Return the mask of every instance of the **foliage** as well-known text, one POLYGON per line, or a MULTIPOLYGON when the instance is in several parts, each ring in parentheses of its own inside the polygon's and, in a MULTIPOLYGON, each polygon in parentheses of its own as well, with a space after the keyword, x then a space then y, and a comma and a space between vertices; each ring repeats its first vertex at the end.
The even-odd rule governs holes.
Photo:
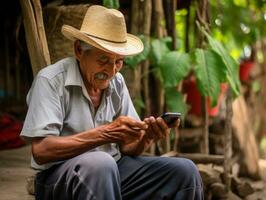
POLYGON ((157 76, 162 83, 165 88, 165 97, 166 105, 169 110, 173 112, 181 112, 183 117, 186 115, 188 108, 184 101, 182 94, 177 91, 176 87, 181 80, 185 78, 191 69, 189 54, 182 53, 175 51, 170 51, 169 47, 171 44, 169 38, 163 38, 161 39, 153 39, 151 44, 151 48, 150 57, 151 62, 157 71, 157 76))
POLYGON ((108 7, 106 8, 111 8, 118 9, 120 5, 119 4, 119 0, 103 0, 103 6, 108 7))
POLYGON ((162 58, 166 53, 170 52, 170 48, 168 47, 169 37, 165 37, 167 38, 156 39, 152 39, 151 46, 151 50, 150 55, 151 63, 153 66, 158 67, 160 62, 162 58))
POLYGON ((223 82, 225 75, 225 66, 221 58, 215 51, 211 50, 196 49, 194 53, 194 69, 197 80, 198 89, 203 96, 211 97, 212 102, 212 106, 215 106, 217 104, 217 100, 220 93, 220 83, 223 82))
POLYGON ((163 82, 165 87, 173 87, 179 84, 180 81, 186 77, 191 69, 190 60, 189 54, 183 53, 181 53, 177 51, 170 51, 164 55, 159 63, 160 70, 162 75, 163 82))
MULTIPOLYGON (((223 45, 212 37, 206 32, 203 29, 204 34, 207 36, 211 49, 217 53, 222 59, 223 63, 220 67, 222 67, 224 68, 225 76, 225 80, 228 81, 232 89, 232 90, 236 97, 237 96, 240 94, 240 90, 239 71, 239 64, 232 58, 228 52, 223 46, 223 45)), ((221 79, 221 83, 225 81, 221 79)))
POLYGON ((180 112, 180 109, 183 109, 183 112, 187 112, 187 108, 184 103, 180 93, 177 92, 176 87, 180 82, 182 80, 193 70, 197 80, 197 86, 202 96, 209 97, 211 98, 211 105, 214 106, 217 104, 217 100, 220 93, 220 84, 228 81, 236 97, 239 95, 240 83, 238 76, 238 70, 239 70, 237 62, 233 59, 221 43, 216 40, 203 30, 202 31, 208 39, 209 44, 209 48, 205 50, 203 49, 196 49, 190 53, 181 53, 178 51, 170 51, 169 47, 169 38, 155 39, 151 39, 150 48, 148 43, 145 44, 145 52, 137 56, 133 56, 126 63, 133 68, 135 66, 149 55, 150 60, 156 71, 157 77, 163 84, 166 90, 166 106, 173 111, 175 110, 180 112), (174 101, 178 106, 182 105, 182 107, 175 107, 173 103, 174 101))
MULTIPOLYGON (((266 34, 266 28, 265 23, 266 17, 266 6, 263 0, 250 0, 248 5, 246 0, 220 1, 210 0, 212 17, 211 22, 211 35, 200 27, 196 27, 193 23, 189 24, 191 30, 188 34, 189 40, 194 42, 195 32, 194 28, 198 28, 205 34, 208 44, 206 49, 195 49, 195 45, 190 42, 189 47, 192 51, 188 53, 184 53, 185 49, 183 44, 178 43, 178 51, 170 51, 171 38, 167 37, 157 39, 151 37, 149 41, 143 37, 141 38, 145 47, 143 53, 126 59, 125 63, 133 69, 139 63, 146 59, 150 59, 151 66, 155 73, 157 78, 161 81, 165 89, 166 107, 172 111, 182 111, 179 109, 185 109, 181 112, 186 112, 186 106, 184 105, 182 94, 178 93, 176 87, 191 71, 195 74, 198 88, 202 96, 210 97, 212 106, 216 105, 220 90, 221 83, 228 82, 232 90, 235 97, 240 94, 239 67, 238 61, 245 45, 250 45, 266 34)), ((176 25, 178 42, 185 40, 185 18, 187 14, 186 10, 175 11, 176 25)), ((190 9, 195 12, 193 5, 190 9)), ((191 14, 194 20, 195 15, 191 14)))
POLYGON ((170 110, 172 112, 178 112, 182 113, 182 117, 181 117, 183 120, 188 110, 188 106, 186 104, 183 99, 184 99, 182 94, 177 91, 176 87, 170 87, 172 88, 167 88, 165 92, 166 103, 168 110, 170 110))
POLYGON ((232 55, 234 54, 235 58, 239 59, 244 47, 249 46, 253 44, 258 40, 266 35, 265 17, 266 11, 266 4, 265 0, 250 0, 248 1, 244 0, 222 1, 210 0, 211 6, 211 11, 212 15, 211 22, 212 32, 214 33, 214 37, 225 44, 229 48, 232 55))

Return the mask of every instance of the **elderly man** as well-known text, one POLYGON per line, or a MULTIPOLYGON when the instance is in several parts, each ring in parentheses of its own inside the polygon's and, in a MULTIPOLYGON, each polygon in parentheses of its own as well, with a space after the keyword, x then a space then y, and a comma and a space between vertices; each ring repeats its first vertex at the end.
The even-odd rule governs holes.
MULTIPOLYGON (((39 72, 27 97, 27 101, 29 108, 21 135, 32 140, 32 167, 39 170, 36 179, 36 199, 59 200, 75 199, 80 200, 114 200, 127 199, 144 200, 177 199, 203 199, 201 179, 196 167, 190 160, 178 158, 152 157, 139 156, 153 142, 163 138, 169 133, 170 129, 162 118, 149 117, 141 121, 136 113, 123 78, 119 72, 123 66, 123 60, 125 56, 139 54, 143 49, 143 44, 138 38, 127 33, 124 18, 121 12, 113 9, 108 9, 101 6, 91 6, 86 13, 80 30, 67 25, 62 26, 63 35, 74 41, 74 48, 75 58, 67 58, 45 68, 39 72)), ((172 126, 177 126, 177 122, 172 126)))

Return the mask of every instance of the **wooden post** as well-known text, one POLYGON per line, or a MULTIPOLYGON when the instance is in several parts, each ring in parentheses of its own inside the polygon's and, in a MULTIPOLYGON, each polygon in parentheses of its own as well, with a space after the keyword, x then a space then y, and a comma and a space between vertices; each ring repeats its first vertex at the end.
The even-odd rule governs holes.
POLYGON ((46 64, 50 64, 50 56, 48 47, 47 42, 45 30, 43 22, 42 7, 40 1, 41 0, 32 0, 34 9, 35 11, 36 22, 38 34, 40 39, 41 46, 43 50, 43 54, 46 64))
MULTIPOLYGON (((139 64, 133 69, 129 69, 126 73, 128 74, 125 76, 130 76, 131 78, 132 83, 129 86, 131 98, 134 100, 142 98, 141 97, 141 92, 140 94, 141 86, 141 69, 139 64)), ((140 8, 140 1, 138 0, 133 0, 131 4, 131 18, 130 31, 131 33, 136 35, 139 34, 140 30, 140 16, 141 12, 139 12, 140 8), (135 11, 138 10, 138 12, 135 11)))
MULTIPOLYGON (((203 138, 202 149, 203 153, 209 154, 209 133, 208 129, 209 125, 209 118, 208 111, 207 100, 206 96, 201 98, 202 102, 202 110, 203 126, 203 138)), ((209 16, 208 11, 208 0, 199 0, 196 12, 197 12, 197 19, 200 23, 202 25, 206 28, 208 25, 209 20, 208 17, 209 16)), ((206 38, 203 33, 199 32, 198 33, 198 47, 203 48, 204 48, 205 44, 206 38)))
POLYGON ((164 0, 163 3, 164 10, 165 16, 166 27, 168 35, 171 36, 172 40, 172 50, 176 50, 176 33, 175 18, 176 2, 177 4, 176 0, 164 0))
POLYGON ((225 129, 224 148, 224 179, 227 190, 228 191, 230 191, 231 187, 231 180, 230 176, 231 172, 231 166, 232 148, 232 118, 233 114, 232 105, 232 92, 230 88, 229 88, 227 93, 226 104, 226 116, 225 129))
MULTIPOLYGON (((162 21, 164 17, 163 7, 162 0, 153 0, 153 12, 155 31, 155 37, 160 38, 162 38, 164 35, 164 29, 162 25, 162 21)), ((163 113, 165 106, 165 91, 162 82, 157 78, 155 78, 156 101, 156 109, 155 113, 156 115, 160 115, 163 113)), ((164 141, 162 141, 158 142, 158 145, 157 144, 160 153, 167 152, 169 149, 170 151, 170 144, 169 142, 170 140, 168 135, 164 141), (160 145, 159 146, 160 143, 164 145, 160 145), (166 147, 164 148, 162 148, 162 146, 166 147)))
MULTIPOLYGON (((150 64, 149 60, 145 60, 142 64, 142 74, 144 75, 142 79, 143 87, 143 97, 145 105, 145 116, 150 116, 151 114, 151 100, 149 86, 149 70, 150 64)), ((144 3, 143 10, 143 32, 146 40, 149 41, 150 37, 151 26, 152 10, 152 2, 151 0, 147 0, 142 3, 144 3)), ((151 155, 155 155, 155 144, 153 143, 150 148, 149 150, 151 155)))
MULTIPOLYGON (((143 93, 145 105, 145 116, 150 116, 151 114, 151 104, 149 92, 149 67, 150 63, 149 60, 145 60, 142 64, 142 74, 144 75, 142 80, 143 84, 143 93)), ((142 29, 146 40, 149 42, 150 36, 151 22, 152 8, 152 4, 151 0, 147 0, 142 3, 144 3, 143 12, 143 29, 142 29)))
POLYGON ((33 7, 30 0, 20 0, 21 7, 22 9, 22 13, 24 22, 25 34, 28 50, 32 67, 34 77, 37 74, 40 69, 50 64, 50 58, 46 39, 45 32, 43 26, 42 12, 41 5, 39 0, 33 0, 33 7))
POLYGON ((208 111, 207 98, 205 97, 200 98, 202 99, 202 107, 201 105, 202 110, 203 126, 203 136, 202 149, 203 153, 208 154, 209 154, 209 129, 208 131, 209 127, 209 118, 208 111))

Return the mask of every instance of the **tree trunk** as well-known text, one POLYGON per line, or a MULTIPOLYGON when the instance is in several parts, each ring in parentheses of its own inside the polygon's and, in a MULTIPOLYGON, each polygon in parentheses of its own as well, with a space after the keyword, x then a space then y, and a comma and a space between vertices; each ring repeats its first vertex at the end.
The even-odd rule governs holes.
MULTIPOLYGON (((145 107, 145 116, 150 116, 151 114, 151 104, 149 90, 149 67, 150 63, 149 60, 145 60, 142 64, 142 74, 144 75, 142 79, 143 87, 143 92, 145 107)), ((150 38, 151 20, 152 8, 152 4, 151 0, 146 0, 145 2, 144 0, 143 13, 143 31, 145 38, 148 42, 149 43, 150 38)))
POLYGON ((232 105, 232 92, 230 88, 229 88, 227 93, 226 102, 226 120, 225 124, 224 149, 224 179, 227 191, 229 191, 231 187, 231 180, 230 176, 231 172, 231 166, 232 148, 232 118, 233 114, 232 105))
POLYGON ((176 35, 175 16, 176 4, 176 0, 164 0, 163 3, 164 10, 165 15, 166 27, 167 33, 172 39, 172 50, 175 50, 176 48, 176 35))
MULTIPOLYGON (((153 12, 155 31, 155 36, 158 38, 162 38, 164 34, 163 35, 164 31, 162 24, 161 24, 164 17, 162 2, 162 0, 153 0, 153 12)), ((161 115, 164 111, 165 101, 165 92, 163 87, 163 83, 161 82, 159 78, 155 78, 155 84, 154 82, 155 88, 156 99, 155 103, 156 107, 154 111, 154 115, 157 116, 161 115)), ((160 154, 168 150, 170 150, 170 142, 169 136, 163 141, 161 141, 162 145, 162 146, 158 144, 159 155, 160 154)))
MULTIPOLYGON (((131 99, 132 97, 133 102, 141 98, 140 89, 141 91, 141 67, 139 63, 134 69, 129 68, 124 74, 127 81, 127 83, 130 93, 131 99)), ((139 34, 140 30, 140 11, 139 13, 140 7, 140 1, 138 0, 133 0, 131 6, 131 17, 130 32, 133 34, 139 34), (137 10, 138 12, 135 11, 137 10)))
MULTIPOLYGON (((203 125, 203 135, 202 152, 208 154, 209 154, 209 133, 208 129, 209 123, 209 119, 207 107, 207 99, 206 97, 202 97, 202 116, 204 124, 203 125)), ((209 21, 208 16, 209 16, 208 11, 208 0, 199 0, 198 3, 198 5, 196 11, 197 20, 199 21, 201 26, 204 26, 207 30, 208 28, 209 21)), ((198 47, 202 48, 205 46, 206 40, 205 36, 200 32, 198 30, 198 47)))

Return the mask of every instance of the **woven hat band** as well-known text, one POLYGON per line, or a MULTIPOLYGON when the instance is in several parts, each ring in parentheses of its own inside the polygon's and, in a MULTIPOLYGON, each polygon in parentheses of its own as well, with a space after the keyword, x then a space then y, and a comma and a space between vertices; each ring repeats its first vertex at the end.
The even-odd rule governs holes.
POLYGON ((87 33, 85 33, 85 34, 94 38, 95 38, 105 41, 115 43, 119 43, 117 44, 121 43, 122 44, 127 42, 127 40, 123 41, 119 41, 109 40, 95 36, 87 33))

